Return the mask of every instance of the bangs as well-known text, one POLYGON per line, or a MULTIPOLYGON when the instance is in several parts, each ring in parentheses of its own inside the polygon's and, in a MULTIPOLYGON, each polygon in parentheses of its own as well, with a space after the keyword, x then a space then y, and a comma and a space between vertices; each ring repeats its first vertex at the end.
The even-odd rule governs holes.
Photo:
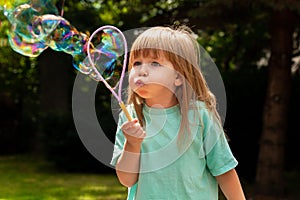
POLYGON ((129 62, 129 68, 131 68, 132 61, 140 57, 150 57, 155 59, 163 56, 168 60, 172 62, 175 68, 181 66, 175 66, 177 63, 185 61, 190 63, 195 67, 199 66, 199 62, 198 57, 200 56, 200 52, 198 48, 198 43, 193 41, 191 37, 189 37, 186 33, 182 32, 181 34, 175 34, 175 31, 169 28, 155 27, 157 28, 152 28, 147 30, 140 34, 134 42, 131 48, 129 62))
POLYGON ((153 59, 157 59, 162 56, 166 57, 166 52, 162 50, 158 49, 148 48, 143 48, 145 49, 140 49, 132 50, 131 53, 131 59, 136 59, 142 57, 148 57, 153 59))
POLYGON ((171 54, 174 53, 175 48, 172 45, 173 38, 174 39, 170 33, 159 29, 153 29, 147 30, 138 37, 134 42, 132 48, 131 46, 130 59, 131 60, 141 57, 150 57, 155 59, 160 57, 163 56, 169 59, 171 54))

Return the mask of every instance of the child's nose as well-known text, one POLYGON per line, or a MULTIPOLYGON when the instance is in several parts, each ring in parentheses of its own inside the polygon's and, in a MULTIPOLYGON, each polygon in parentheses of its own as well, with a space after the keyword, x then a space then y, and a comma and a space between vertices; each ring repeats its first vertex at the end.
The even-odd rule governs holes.
POLYGON ((139 74, 138 72, 139 76, 147 76, 148 74, 147 64, 142 64, 139 68, 139 74))

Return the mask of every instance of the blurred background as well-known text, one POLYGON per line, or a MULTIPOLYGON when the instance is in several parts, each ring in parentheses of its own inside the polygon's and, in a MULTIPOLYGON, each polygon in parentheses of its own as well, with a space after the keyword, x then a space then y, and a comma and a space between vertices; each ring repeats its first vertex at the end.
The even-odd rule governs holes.
MULTIPOLYGON (((88 34, 93 32, 99 27, 107 24, 117 26, 121 31, 142 27, 149 27, 159 25, 188 24, 199 37, 199 43, 211 56, 219 69, 225 85, 227 100, 227 112, 224 128, 230 139, 230 145, 239 163, 237 170, 249 199, 300 199, 300 169, 299 150, 300 132, 298 126, 300 122, 300 1, 296 0, 282 1, 268 0, 163 0, 151 1, 133 0, 129 1, 121 0, 60 0, 44 1, 31 1, 42 3, 51 2, 66 19, 81 32, 88 34)), ((72 66, 72 56, 49 48, 36 58, 32 58, 21 55, 11 49, 7 37, 7 31, 11 26, 4 14, 0 12, 0 166, 14 157, 15 162, 25 161, 27 157, 32 163, 36 162, 40 159, 50 164, 55 170, 71 173, 97 174, 114 175, 114 170, 102 164, 87 151, 79 138, 74 125, 72 113, 72 88, 78 71, 72 66)), ((113 143, 116 127, 110 107, 111 93, 100 83, 95 99, 99 123, 113 143)), ((19 5, 30 1, 17 1, 1 0, 1 8, 6 4, 19 5)), ((110 197, 98 198, 94 199, 114 199, 110 197)), ((3 172, 7 167, 0 168, 3 172)), ((123 194, 124 190, 118 191, 123 194)))

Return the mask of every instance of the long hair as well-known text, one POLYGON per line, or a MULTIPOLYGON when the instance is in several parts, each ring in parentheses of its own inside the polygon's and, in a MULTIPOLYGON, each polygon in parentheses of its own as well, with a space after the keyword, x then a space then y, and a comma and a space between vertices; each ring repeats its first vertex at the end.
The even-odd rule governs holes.
MULTIPOLYGON (((216 99, 209 89, 207 84, 200 70, 199 62, 200 54, 199 44, 193 35, 193 32, 186 26, 183 25, 175 27, 163 27, 159 26, 148 29, 138 36, 131 48, 129 60, 129 70, 132 68, 133 60, 141 56, 145 57, 150 55, 154 57, 164 56, 169 61, 173 64, 174 68, 177 72, 183 81, 183 84, 176 89, 175 94, 179 103, 181 115, 181 120, 178 138, 181 139, 187 138, 191 135, 186 135, 185 132, 189 132, 189 123, 188 114, 191 102, 199 100, 205 103, 208 110, 211 111, 219 123, 221 123, 220 117, 216 109, 216 99)), ((144 100, 129 88, 128 95, 128 104, 133 104, 139 121, 144 126, 144 118, 142 110, 144 105, 144 100)))

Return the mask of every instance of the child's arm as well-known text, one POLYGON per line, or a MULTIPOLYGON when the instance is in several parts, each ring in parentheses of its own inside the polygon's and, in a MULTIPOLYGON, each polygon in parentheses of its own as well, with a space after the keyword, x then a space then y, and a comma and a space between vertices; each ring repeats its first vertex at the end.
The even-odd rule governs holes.
POLYGON ((243 192, 238 176, 234 168, 231 170, 221 175, 217 176, 216 177, 216 178, 221 189, 223 193, 228 200, 244 200, 246 199, 243 192))
POLYGON ((116 167, 116 172, 120 183, 127 187, 130 187, 136 183, 138 179, 139 174, 140 160, 140 154, 141 144, 146 135, 144 131, 136 119, 132 121, 126 122, 122 125, 122 129, 123 133, 126 138, 126 139, 123 152, 117 162, 116 167))

